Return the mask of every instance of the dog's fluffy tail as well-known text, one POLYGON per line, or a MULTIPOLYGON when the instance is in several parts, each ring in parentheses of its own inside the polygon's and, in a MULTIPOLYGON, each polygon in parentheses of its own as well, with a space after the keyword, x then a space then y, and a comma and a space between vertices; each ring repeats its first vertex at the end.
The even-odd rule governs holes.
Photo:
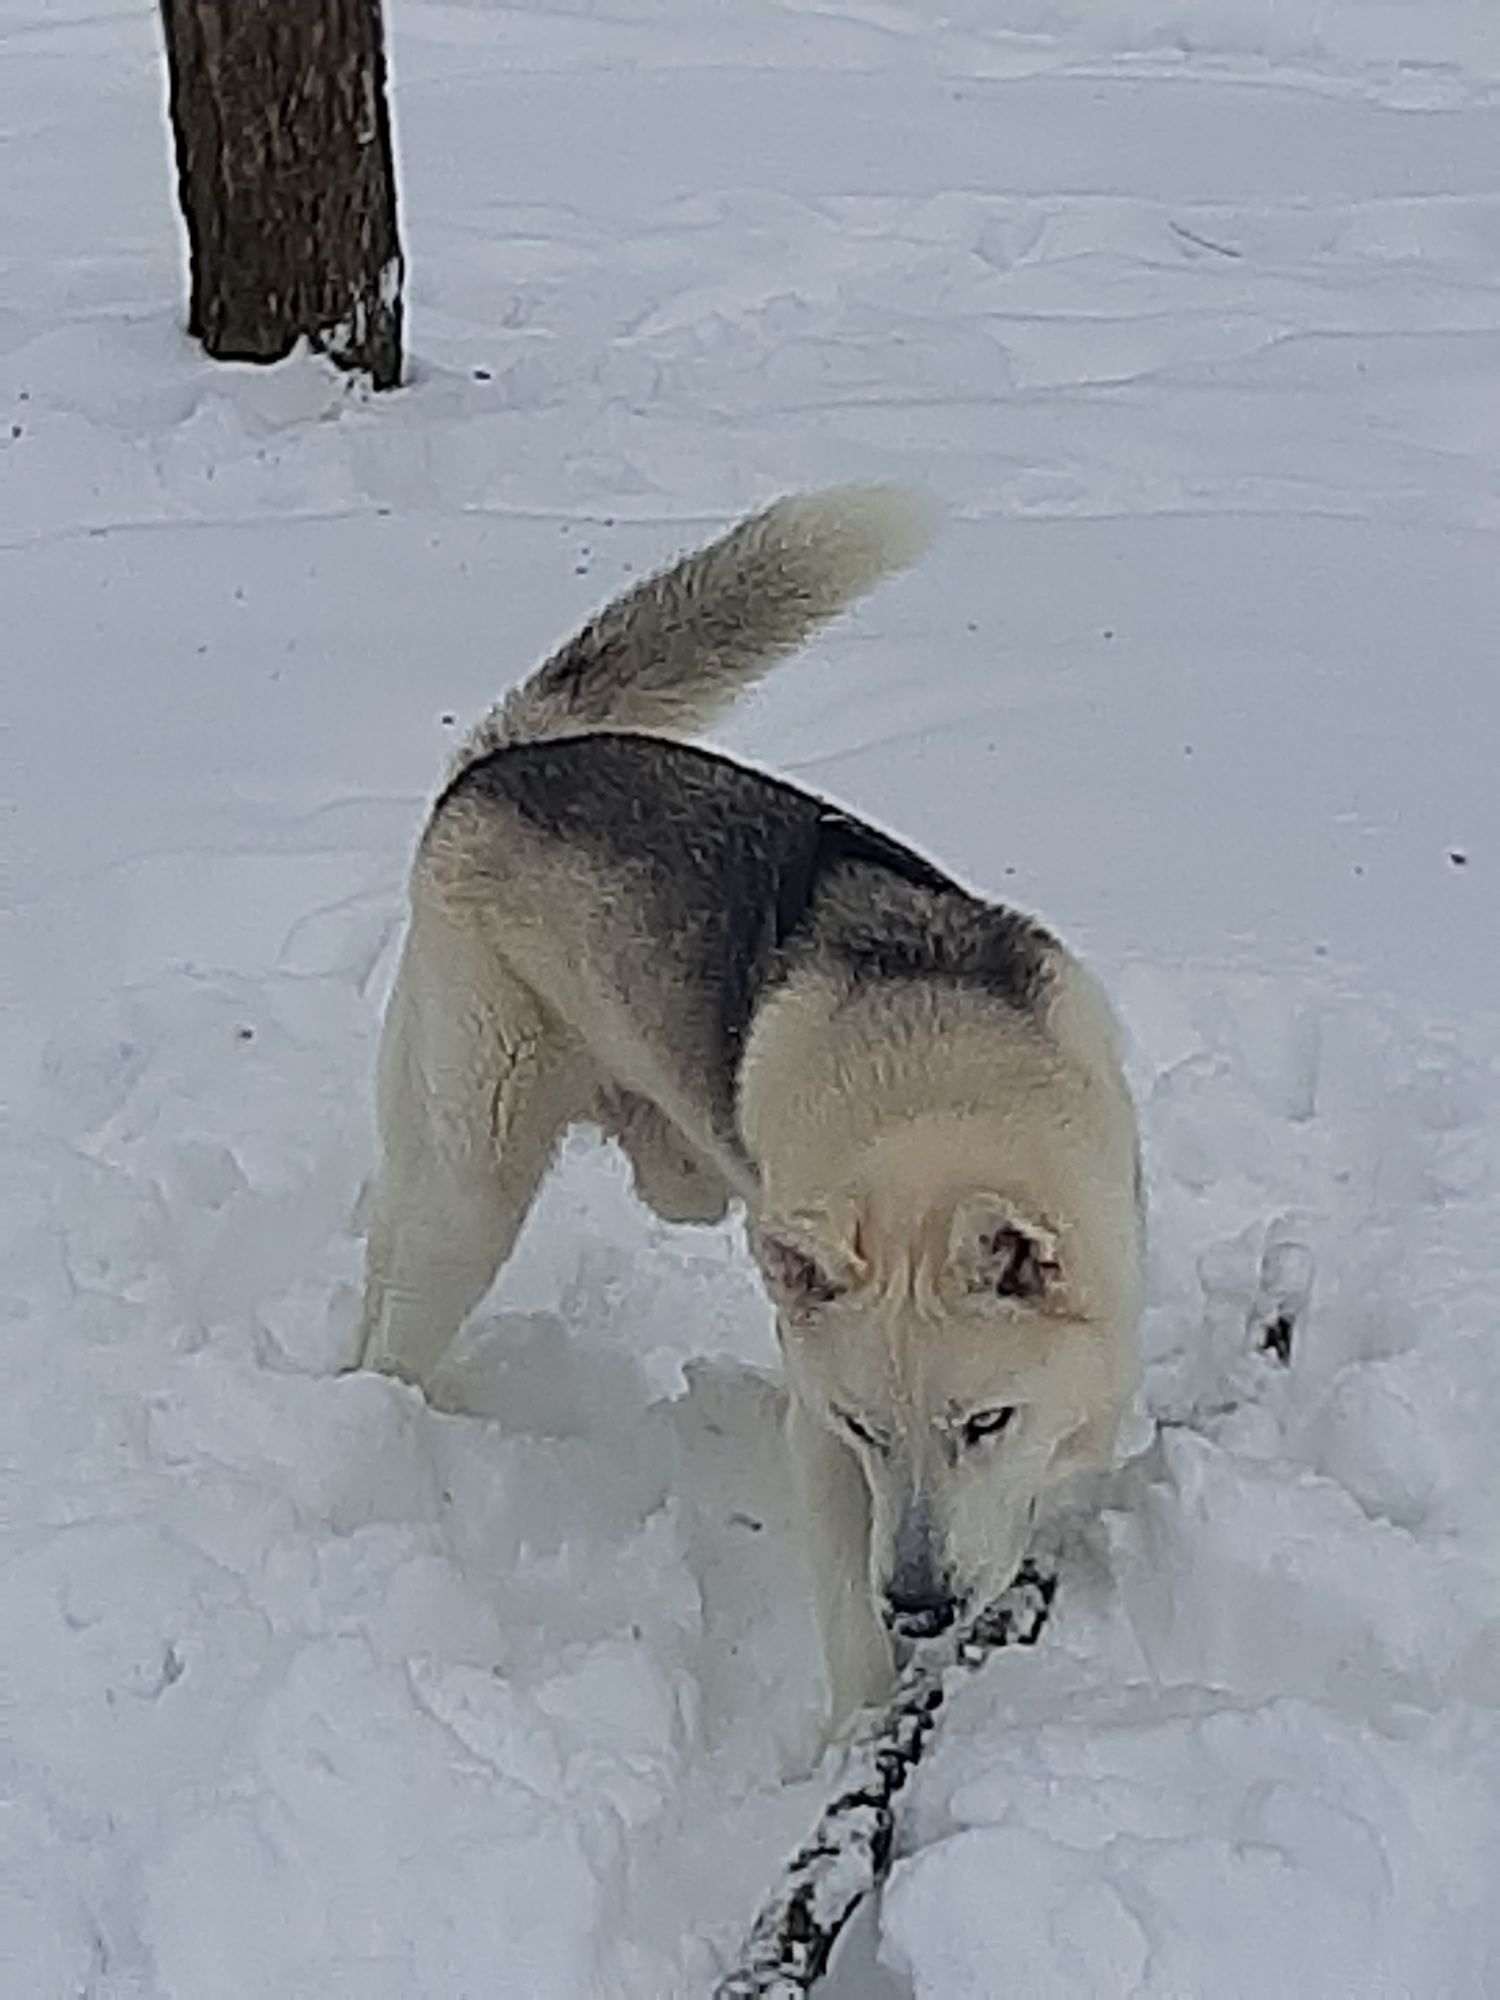
POLYGON ((511 744, 603 729, 686 736, 703 729, 816 630, 887 575, 913 562, 929 541, 929 512, 917 497, 898 487, 852 486, 781 500, 610 603, 479 722, 453 760, 449 782, 482 757, 511 744))

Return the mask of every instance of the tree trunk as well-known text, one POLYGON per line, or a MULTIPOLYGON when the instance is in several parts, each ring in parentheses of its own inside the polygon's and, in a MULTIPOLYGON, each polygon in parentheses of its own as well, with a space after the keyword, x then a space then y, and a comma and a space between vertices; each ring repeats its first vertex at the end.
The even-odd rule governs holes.
POLYGON ((189 329, 214 358, 266 362, 282 358, 304 337, 341 367, 367 374, 378 389, 396 385, 401 373, 403 264, 398 232, 380 0, 161 0, 179 191, 191 255, 189 329))

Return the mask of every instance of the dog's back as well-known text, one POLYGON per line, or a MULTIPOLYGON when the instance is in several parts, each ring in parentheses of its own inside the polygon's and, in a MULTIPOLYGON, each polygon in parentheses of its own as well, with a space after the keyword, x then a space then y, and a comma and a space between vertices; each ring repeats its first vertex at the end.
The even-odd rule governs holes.
POLYGON ((549 1007, 580 1031, 609 1075, 633 1089, 659 1096, 669 1074, 672 1104, 694 1103, 720 1146, 749 1171, 736 1114, 740 1068, 753 1018, 774 991, 810 980, 853 991, 875 985, 938 985, 1010 1011, 1033 1012, 1042 1004, 1057 947, 1049 934, 1027 917, 974 896, 913 850, 804 791, 696 746, 660 737, 603 732, 510 744, 467 764, 438 802, 423 850, 426 881, 471 907, 481 898, 508 962, 549 1007))

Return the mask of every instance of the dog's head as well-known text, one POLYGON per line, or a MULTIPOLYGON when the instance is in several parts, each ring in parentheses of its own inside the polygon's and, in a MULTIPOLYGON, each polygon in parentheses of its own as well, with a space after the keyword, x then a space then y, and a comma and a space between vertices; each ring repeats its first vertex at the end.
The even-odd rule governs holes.
POLYGON ((1080 1156, 1073 1147, 1030 1144, 1016 1126, 938 1119, 853 1164, 848 1188, 794 1212, 767 1213, 755 1233, 756 1254, 776 1309, 792 1388, 804 1409, 844 1442, 862 1466, 870 1497, 872 1597, 891 1633, 904 1641, 929 1637, 998 1596, 1016 1573, 1040 1497, 1075 1473, 1106 1465, 1136 1380, 1141 1240, 1132 1143, 1108 1157, 1080 1156))

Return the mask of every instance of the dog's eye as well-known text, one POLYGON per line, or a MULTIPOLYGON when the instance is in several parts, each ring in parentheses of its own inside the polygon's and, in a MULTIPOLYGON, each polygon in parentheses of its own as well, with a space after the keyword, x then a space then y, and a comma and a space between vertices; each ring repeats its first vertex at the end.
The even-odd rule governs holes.
POLYGON ((1016 1406, 1002 1406, 973 1413, 962 1425, 962 1437, 965 1445, 971 1447, 1001 1435, 1010 1425, 1016 1415, 1016 1406))
POLYGON ((833 1413, 840 1424, 855 1440, 882 1454, 889 1450, 889 1438, 866 1423, 850 1412, 836 1407, 833 1413))

